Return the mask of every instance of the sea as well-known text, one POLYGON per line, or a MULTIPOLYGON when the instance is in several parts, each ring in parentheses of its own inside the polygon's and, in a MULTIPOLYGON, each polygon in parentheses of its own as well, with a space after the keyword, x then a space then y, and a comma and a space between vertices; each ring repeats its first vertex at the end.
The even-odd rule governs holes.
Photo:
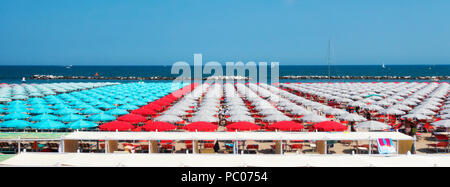
MULTIPOLYGON (((26 83, 42 83, 65 82, 95 82, 99 81, 118 82, 137 82, 137 80, 83 80, 79 79, 75 80, 33 80, 30 76, 37 75, 75 76, 94 76, 97 72, 98 76, 109 77, 127 76, 144 77, 158 76, 165 77, 176 77, 180 74, 171 74, 172 66, 78 66, 74 65, 69 68, 66 66, 0 66, 0 83, 15 84, 22 83, 22 77, 26 77, 26 83)), ((334 65, 330 67, 330 76, 410 76, 414 77, 425 76, 450 76, 450 65, 386 65, 384 69, 381 65, 334 65)), ((328 76, 328 66, 324 65, 279 65, 279 76, 298 75, 311 75, 328 76)), ((366 82, 381 81, 385 82, 394 81, 431 81, 429 80, 398 80, 346 79, 337 79, 329 81, 336 82, 366 82)), ((316 79, 281 79, 280 82, 327 82, 328 80, 316 79)), ((267 77, 270 81, 270 70, 267 77)), ((211 75, 203 74, 204 78, 211 75)), ((152 80, 147 80, 144 82, 152 82, 152 80)), ((439 80, 449 82, 450 80, 439 80)), ((191 70, 193 74, 193 66, 191 70)), ((225 67, 223 69, 225 73, 225 67)))

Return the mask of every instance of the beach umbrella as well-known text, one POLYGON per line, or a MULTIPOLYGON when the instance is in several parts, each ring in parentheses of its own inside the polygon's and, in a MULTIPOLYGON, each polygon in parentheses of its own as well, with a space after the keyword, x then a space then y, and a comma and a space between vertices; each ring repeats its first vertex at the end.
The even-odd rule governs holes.
POLYGON ((102 113, 98 113, 100 114, 96 114, 88 117, 88 120, 95 122, 99 122, 112 121, 116 119, 116 117, 114 117, 114 116, 102 113))
POLYGON ((450 120, 441 120, 431 123, 431 125, 438 127, 450 128, 450 120))
POLYGON ((367 121, 359 123, 356 126, 356 128, 360 129, 375 130, 379 130, 390 129, 391 127, 387 124, 381 122, 375 121, 367 121))
POLYGON ((147 116, 149 115, 153 115, 157 114, 157 112, 153 110, 142 108, 141 108, 131 111, 131 113, 136 114, 147 116))
POLYGON ((29 111, 29 113, 34 114, 43 114, 47 113, 49 114, 54 112, 55 111, 47 108, 36 108, 34 109, 29 111))
POLYGON ((79 113, 88 115, 93 114, 98 114, 103 112, 102 110, 94 108, 88 108, 86 109, 81 111, 81 112, 79 113))
POLYGON ((308 114, 310 115, 305 115, 301 118, 299 119, 305 122, 320 122, 329 120, 325 117, 315 114, 308 114))
POLYGON ((226 126, 227 130, 230 131, 250 131, 262 129, 260 128, 262 127, 251 122, 243 121, 239 122, 236 122, 226 126))
POLYGON ((208 132, 215 131, 218 127, 218 126, 208 122, 204 122, 198 121, 200 122, 194 122, 187 125, 183 127, 185 129, 189 131, 204 131, 208 132))
POLYGON ((134 110, 140 108, 138 106, 129 104, 124 104, 126 105, 122 105, 117 108, 121 109, 130 110, 134 110))
POLYGON ((50 108, 58 110, 60 109, 64 109, 70 107, 70 106, 60 103, 61 104, 57 104, 50 107, 50 108))
POLYGON ((348 129, 347 126, 346 126, 334 121, 322 121, 324 122, 320 122, 313 125, 313 128, 320 131, 344 131, 348 129))
POLYGON ((102 103, 98 105, 96 105, 97 108, 110 109, 116 108, 117 107, 111 104, 106 103, 102 103))
POLYGON ((30 116, 30 115, 22 113, 16 112, 14 113, 10 113, 4 116, 3 115, 3 120, 7 120, 20 119, 26 119, 32 116, 30 116))
POLYGON ((289 121, 292 119, 284 115, 269 115, 261 119, 264 121, 271 122, 287 121, 289 121))
POLYGON ((163 106, 152 103, 151 103, 147 105, 145 105, 142 107, 140 108, 143 108, 151 110, 160 111, 164 109, 164 108, 163 106))
POLYGON ((147 104, 147 103, 143 101, 136 100, 129 103, 129 104, 133 105, 142 106, 147 104))
POLYGON ((147 118, 143 116, 136 114, 128 114, 121 116, 117 118, 117 120, 122 121, 124 121, 129 122, 134 124, 135 123, 143 122, 147 121, 147 118))
POLYGON ((218 122, 219 120, 218 118, 211 115, 206 114, 202 115, 203 114, 199 114, 195 116, 194 116, 189 119, 192 122, 197 122, 201 121, 208 122, 218 122))
POLYGON ((65 122, 72 122, 80 120, 82 120, 86 119, 86 117, 81 115, 75 114, 67 114, 69 115, 62 116, 60 119, 60 121, 65 122))
POLYGON ((163 115, 159 116, 155 118, 154 117, 154 121, 160 121, 172 123, 182 122, 183 120, 183 119, 177 116, 171 115, 163 115))
POLYGON ((1 123, 0 122, 0 127, 5 128, 10 128, 23 129, 29 127, 31 127, 32 123, 29 122, 24 120, 8 120, 10 121, 5 121, 1 123))
POLYGON ((362 108, 372 111, 376 111, 384 109, 383 107, 376 105, 366 105, 362 107, 362 108))
POLYGON ((112 109, 105 112, 106 114, 113 115, 122 115, 129 114, 129 113, 128 111, 123 109, 115 108, 116 109, 112 109))
POLYGON ((72 114, 80 112, 80 111, 74 109, 68 108, 64 108, 53 112, 53 114, 60 115, 65 115, 72 114))
POLYGON ((226 118, 226 121, 235 122, 255 122, 255 119, 252 117, 248 115, 242 114, 243 115, 237 114, 239 115, 231 115, 230 117, 226 118))
POLYGON ((391 108, 379 110, 378 113, 382 114, 395 115, 403 115, 407 113, 401 110, 395 109, 391 107, 391 108))
POLYGON ((59 120, 59 117, 54 115, 49 114, 45 114, 45 113, 43 114, 34 116, 29 119, 32 121, 37 121, 52 120, 59 120))
POLYGON ((105 123, 99 126, 100 130, 105 131, 125 131, 130 130, 135 128, 135 126, 130 123, 122 121, 113 121, 111 122, 105 123))
POLYGON ((347 112, 341 109, 331 108, 332 109, 328 109, 323 111, 325 114, 336 115, 346 114, 347 112))
POLYGON ((65 124, 57 121, 49 120, 45 120, 37 123, 35 123, 30 127, 37 129, 59 129, 66 128, 65 124))
POLYGON ((345 121, 351 121, 355 122, 362 121, 366 121, 367 119, 357 114, 349 113, 350 114, 343 115, 338 117, 338 119, 345 121))
POLYGON ((87 121, 81 119, 79 120, 78 120, 68 124, 68 128, 73 129, 82 129, 93 128, 98 126, 99 125, 93 122, 87 121))
POLYGON ((298 131, 304 128, 304 126, 302 124, 294 122, 295 121, 280 121, 268 126, 267 129, 270 130, 275 131, 273 130, 286 131, 298 131))
POLYGON ((431 117, 421 114, 415 113, 411 113, 406 115, 401 116, 401 119, 413 119, 422 120, 426 120, 431 119, 431 117))
POLYGON ((7 108, 9 109, 3 112, 8 113, 28 113, 29 111, 28 109, 24 108, 7 108))
POLYGON ((170 123, 159 121, 161 122, 149 122, 142 126, 142 129, 146 131, 157 131, 161 132, 164 131, 168 131, 173 130, 177 128, 176 126, 170 123))

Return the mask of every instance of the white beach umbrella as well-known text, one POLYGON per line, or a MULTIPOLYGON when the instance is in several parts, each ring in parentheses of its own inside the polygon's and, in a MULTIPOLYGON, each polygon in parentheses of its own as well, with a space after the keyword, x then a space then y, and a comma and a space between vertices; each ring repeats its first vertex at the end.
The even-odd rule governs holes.
POLYGON ((228 121, 233 122, 239 122, 243 121, 250 122, 255 122, 254 118, 248 115, 233 115, 225 119, 228 121))
POLYGON ((415 113, 411 113, 406 115, 400 116, 403 118, 413 119, 422 120, 426 120, 431 119, 431 117, 421 114, 415 113))
POLYGON ((307 114, 309 115, 305 115, 301 118, 299 119, 305 122, 320 122, 329 120, 325 117, 315 114, 307 114))
POLYGON ((356 122, 361 121, 366 121, 367 119, 357 114, 350 113, 350 114, 343 115, 338 117, 338 119, 345 121, 352 121, 356 122))
POLYGON ((287 121, 291 121, 291 118, 287 117, 289 116, 281 115, 271 115, 267 116, 261 119, 264 121, 271 122, 287 121))
POLYGON ((157 117, 153 120, 156 121, 161 121, 165 122, 174 123, 183 121, 183 119, 177 116, 171 115, 162 115, 157 117))
POLYGON ((335 115, 340 115, 348 113, 344 110, 335 108, 331 108, 331 109, 324 110, 323 112, 326 114, 335 115))
POLYGON ((438 127, 441 127, 450 128, 450 120, 442 120, 435 122, 431 123, 431 125, 438 127))
POLYGON ((364 122, 358 123, 356 126, 356 128, 360 129, 375 130, 379 130, 390 129, 390 126, 384 123, 376 121, 366 121, 364 122))
POLYGON ((218 118, 213 116, 207 115, 198 115, 191 117, 189 120, 189 121, 194 122, 204 121, 207 122, 218 122, 219 120, 218 118))
POLYGON ((389 109, 384 109, 377 111, 381 114, 396 115, 403 115, 407 113, 405 112, 404 111, 392 108, 387 108, 389 109))

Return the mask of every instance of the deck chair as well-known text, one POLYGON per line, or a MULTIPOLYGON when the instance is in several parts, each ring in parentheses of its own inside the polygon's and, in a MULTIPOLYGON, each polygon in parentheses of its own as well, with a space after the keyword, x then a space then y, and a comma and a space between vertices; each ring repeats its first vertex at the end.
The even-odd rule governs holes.
POLYGON ((381 139, 377 139, 378 150, 379 154, 387 154, 396 153, 396 148, 395 148, 393 143, 391 139, 387 138, 379 138, 381 139))

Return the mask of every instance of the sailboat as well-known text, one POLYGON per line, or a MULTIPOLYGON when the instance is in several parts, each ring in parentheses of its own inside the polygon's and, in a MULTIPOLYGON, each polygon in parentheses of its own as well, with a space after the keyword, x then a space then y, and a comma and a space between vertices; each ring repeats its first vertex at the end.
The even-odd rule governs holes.
POLYGON ((382 67, 384 70, 386 68, 383 60, 382 67))
POLYGON ((22 83, 25 83, 26 81, 25 77, 22 77, 22 83))

